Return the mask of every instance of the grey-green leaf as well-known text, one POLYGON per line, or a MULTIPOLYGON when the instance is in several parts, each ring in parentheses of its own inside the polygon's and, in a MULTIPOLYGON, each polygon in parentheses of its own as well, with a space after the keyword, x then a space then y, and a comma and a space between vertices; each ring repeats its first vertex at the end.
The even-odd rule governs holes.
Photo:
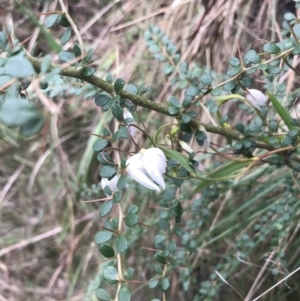
POLYGON ((278 46, 273 43, 268 43, 264 45, 263 48, 264 51, 269 53, 274 54, 279 53, 281 50, 278 46))
POLYGON ((124 87, 125 83, 124 79, 120 78, 116 79, 116 80, 114 84, 114 88, 116 93, 119 93, 124 87))
POLYGON ((260 63, 260 58, 256 51, 252 49, 253 50, 248 51, 245 56, 247 60, 251 63, 255 64, 260 63))
POLYGON ((104 231, 100 231, 95 235, 94 240, 96 244, 101 244, 106 242, 110 240, 113 234, 113 233, 109 231, 103 230, 104 231))
POLYGON ((129 215, 128 213, 124 219, 125 224, 129 227, 133 227, 134 226, 138 223, 139 219, 137 215, 132 213, 129 213, 129 215))
POLYGON ((124 235, 120 234, 117 238, 116 241, 116 247, 118 251, 118 252, 123 253, 127 250, 128 246, 128 242, 126 237, 124 235))
POLYGON ((170 286, 169 280, 166 278, 162 278, 160 282, 160 287, 161 285, 162 290, 166 291, 170 286))
POLYGON ((99 300, 104 301, 110 301, 111 299, 108 293, 103 289, 100 288, 96 290, 96 296, 99 300))
POLYGON ((113 167, 108 165, 109 166, 103 166, 100 171, 100 176, 106 178, 110 178, 116 175, 117 174, 117 170, 113 167))
POLYGON ((109 141, 105 139, 100 139, 96 140, 93 144, 92 148, 94 152, 99 152, 101 151, 108 145, 109 141))
POLYGON ((116 284, 118 281, 118 273, 117 269, 111 266, 107 266, 104 270, 103 276, 106 281, 111 284, 116 284))
POLYGON ((118 293, 118 301, 129 301, 131 300, 131 296, 132 296, 131 292, 128 286, 126 285, 122 285, 122 286, 118 293))
POLYGON ((6 98, 2 104, 0 104, 0 121, 9 126, 14 127, 23 126, 30 121, 40 116, 38 110, 25 98, 10 97, 6 98))
POLYGON ((71 27, 70 27, 66 29, 61 38, 61 44, 64 45, 69 41, 70 37, 71 37, 72 29, 71 27))
POLYGON ((75 59, 75 55, 73 53, 66 51, 61 51, 59 54, 59 59, 63 62, 68 63, 70 61, 75 59))
POLYGON ((212 80, 211 75, 209 74, 205 74, 201 76, 200 80, 203 84, 205 86, 211 86, 212 80))
POLYGON ((121 106, 117 103, 114 103, 111 108, 112 113, 114 117, 118 119, 119 121, 123 121, 123 110, 121 106))
POLYGON ((113 203, 110 199, 110 201, 104 202, 100 207, 99 214, 102 218, 103 217, 109 214, 111 211, 113 207, 113 203))
POLYGON ((111 98, 104 94, 100 94, 95 98, 95 102, 97 106, 104 106, 110 99, 111 98))
POLYGON ((26 77, 35 75, 35 72, 33 67, 29 60, 19 55, 14 57, 9 58, 9 59, 4 67, 7 74, 14 77, 19 78, 24 78, 26 77))
POLYGON ((53 14, 48 17, 46 19, 44 23, 44 26, 47 28, 51 28, 56 22, 59 16, 59 14, 53 14))

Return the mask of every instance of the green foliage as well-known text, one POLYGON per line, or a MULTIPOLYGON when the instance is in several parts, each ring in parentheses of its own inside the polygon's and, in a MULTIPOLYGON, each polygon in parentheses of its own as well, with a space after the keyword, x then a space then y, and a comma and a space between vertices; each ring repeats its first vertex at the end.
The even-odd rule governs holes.
MULTIPOLYGON (((250 262, 255 266, 261 265, 257 252, 261 247, 267 253, 276 251, 274 262, 279 263, 283 271, 291 270, 285 245, 298 229, 299 189, 297 182, 300 170, 299 155, 300 124, 291 114, 288 104, 293 97, 286 95, 286 84, 278 78, 289 69, 295 71, 291 59, 300 53, 299 43, 300 29, 297 17, 291 13, 285 14, 286 29, 281 42, 264 42, 260 50, 251 49, 229 60, 227 74, 218 74, 202 65, 184 61, 181 52, 158 26, 151 26, 143 33, 149 51, 160 64, 162 77, 171 85, 169 96, 160 103, 150 100, 145 96, 152 88, 140 82, 125 84, 124 79, 107 74, 104 81, 95 66, 94 49, 86 50, 68 13, 64 11, 47 16, 44 28, 64 27, 60 40, 62 46, 72 42, 70 49, 58 52, 59 60, 69 66, 52 64, 51 56, 36 58, 29 56, 18 41, 11 42, 12 36, 8 28, 0 33, 0 49, 7 54, 0 59, 0 85, 4 87, 1 91, 0 120, 6 127, 19 127, 19 133, 26 137, 36 134, 43 128, 47 116, 51 120, 52 134, 58 126, 55 122, 58 112, 50 109, 60 107, 59 100, 69 96, 82 96, 86 99, 92 99, 102 112, 112 117, 114 127, 104 128, 96 134, 97 138, 89 146, 100 166, 95 173, 100 184, 82 187, 81 196, 90 199, 94 196, 100 198, 101 204, 97 206, 101 228, 95 231, 94 240, 106 262, 101 278, 110 289, 98 288, 94 293, 99 300, 129 301, 135 293, 132 287, 136 277, 128 257, 133 255, 138 267, 148 272, 144 276, 152 295, 167 300, 173 285, 172 277, 175 273, 183 293, 194 295, 194 300, 215 300, 225 287, 226 281, 238 273, 244 273, 244 264, 250 262), (235 123, 234 112, 223 113, 222 106, 227 102, 236 105, 238 111, 250 117, 235 123), (268 99, 256 89, 251 89, 258 82, 263 82, 268 99), (146 109, 158 115, 159 122, 149 121, 146 109), (30 81, 38 81, 41 90, 30 89, 30 81), (198 277, 199 267, 204 267, 209 276, 198 277), (220 146, 215 141, 214 134, 221 135, 220 146), (199 162, 205 160, 209 162, 205 170, 199 162), (145 152, 153 149, 155 153, 146 157, 145 152), (138 131, 140 140, 136 139, 133 129, 138 131), (156 209, 150 214, 145 210, 149 207, 156 209), (157 191, 146 192, 141 186, 157 191), (203 118, 202 112, 208 115, 208 121, 203 118), (78 41, 73 44, 73 35, 78 41), (146 248, 140 248, 146 242, 146 248)), ((69 189, 77 186, 76 179, 66 179, 69 189)), ((278 273, 277 266, 273 264, 271 270, 274 275, 278 273)), ((62 142, 55 136, 55 147, 62 142)))

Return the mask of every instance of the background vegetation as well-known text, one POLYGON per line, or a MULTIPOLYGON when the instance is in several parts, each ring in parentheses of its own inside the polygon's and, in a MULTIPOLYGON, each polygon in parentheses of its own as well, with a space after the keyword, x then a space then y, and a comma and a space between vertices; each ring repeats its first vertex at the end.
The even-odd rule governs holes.
MULTIPOLYGON (((50 86, 50 94, 59 108, 55 129, 48 119, 39 134, 27 138, 20 134, 20 129, 10 128, 0 122, 0 209, 0 300, 96 300, 95 289, 104 287, 113 294, 116 288, 107 286, 103 281, 103 269, 107 264, 94 241, 95 234, 102 229, 103 222, 99 217, 99 203, 83 203, 104 196, 99 184, 99 163, 91 150, 96 137, 91 134, 100 134, 106 125, 112 133, 117 125, 110 115, 95 106, 94 99, 86 96, 76 81, 73 89, 57 78, 50 86)), ((299 274, 290 275, 300 266, 299 207, 298 167, 297 154, 288 154, 273 163, 258 166, 245 175, 208 185, 189 199, 189 192, 200 183, 192 179, 183 185, 180 200, 185 211, 180 224, 182 233, 176 237, 177 249, 173 258, 175 263, 168 273, 169 283, 146 283, 149 279, 160 273, 162 268, 159 262, 153 263, 153 240, 162 224, 156 195, 137 184, 130 184, 130 200, 126 199, 126 208, 134 204, 138 204, 140 220, 144 225, 128 229, 129 248, 124 259, 126 267, 133 267, 136 281, 129 284, 135 300, 150 300, 156 298, 171 300, 253 300, 285 277, 290 276, 269 293, 264 295, 260 300, 300 300, 299 274)), ((231 57, 238 57, 238 46, 244 55, 255 40, 281 41, 282 37, 281 27, 286 12, 296 13, 295 3, 291 1, 262 0, 144 1, 135 0, 113 1, 65 1, 65 5, 78 27, 86 48, 94 48, 96 60, 92 64, 98 76, 104 78, 109 73, 136 85, 152 86, 146 97, 157 103, 165 104, 174 91, 163 64, 154 58, 144 33, 154 24, 164 32, 174 44, 182 59, 202 72, 209 72, 214 79, 224 80, 231 57)), ((51 54, 53 61, 59 61, 58 53, 62 48, 60 40, 64 30, 59 24, 49 29, 39 25, 44 23, 48 13, 62 10, 57 0, 51 1, 8 1, 0 4, 2 31, 5 23, 13 25, 14 34, 29 52, 51 54)), ((297 106, 290 107, 298 92, 297 75, 291 70, 278 75, 272 82, 263 82, 259 77, 254 83, 255 88, 283 95, 284 103, 297 118, 297 106)), ((245 105, 233 100, 222 105, 222 116, 227 115, 233 127, 241 122, 253 127, 254 116, 245 105)), ((207 148, 194 144, 198 159, 207 171, 212 171, 225 160, 207 148)), ((208 95, 197 108, 202 123, 216 122, 217 118, 214 101, 208 95)), ((155 111, 140 110, 139 122, 147 125, 148 132, 154 131, 165 122, 155 111)), ((208 134, 215 148, 230 155, 239 150, 238 146, 232 147, 229 141, 218 135, 208 134)), ((72 37, 63 47, 64 51, 72 48, 76 38, 72 37)), ((142 146, 147 137, 139 131, 136 138, 142 146)), ((299 59, 295 56, 292 63, 297 70, 299 59)), ((260 46, 255 42, 253 49, 260 46)))

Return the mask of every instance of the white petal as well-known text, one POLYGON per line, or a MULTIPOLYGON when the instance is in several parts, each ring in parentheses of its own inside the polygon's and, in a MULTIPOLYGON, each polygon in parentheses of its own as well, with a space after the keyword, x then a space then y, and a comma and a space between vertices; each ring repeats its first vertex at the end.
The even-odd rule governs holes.
POLYGON ((134 119, 130 111, 126 108, 124 108, 123 114, 123 118, 125 119, 129 118, 133 120, 131 121, 133 122, 127 123, 127 128, 129 129, 130 133, 130 134, 133 138, 135 135, 135 127, 133 126, 129 126, 133 124, 134 124, 134 119))
POLYGON ((246 99, 250 102, 252 106, 258 109, 260 109, 261 106, 265 106, 267 101, 267 98, 265 94, 264 94, 260 91, 256 89, 248 89, 248 93, 249 92, 246 96, 246 99))
POLYGON ((159 187, 146 175, 146 171, 142 163, 140 154, 136 154, 127 160, 127 162, 126 173, 130 176, 136 181, 147 188, 154 190, 159 191, 159 187))
POLYGON ((147 172, 150 177, 157 183, 164 188, 165 188, 165 182, 162 175, 166 170, 166 159, 164 154, 160 149, 156 148, 151 148, 141 153, 143 154, 142 155, 142 159, 143 165, 147 172))
POLYGON ((105 186, 109 186, 112 192, 116 192, 118 190, 117 185, 117 183, 119 179, 119 175, 117 175, 113 177, 110 181, 106 178, 102 178, 101 182, 101 186, 104 191, 105 186))
POLYGON ((144 150, 142 157, 144 165, 145 165, 145 162, 150 163, 158 169, 160 173, 164 173, 166 172, 167 160, 162 150, 161 150, 157 148, 151 148, 145 151, 144 150))

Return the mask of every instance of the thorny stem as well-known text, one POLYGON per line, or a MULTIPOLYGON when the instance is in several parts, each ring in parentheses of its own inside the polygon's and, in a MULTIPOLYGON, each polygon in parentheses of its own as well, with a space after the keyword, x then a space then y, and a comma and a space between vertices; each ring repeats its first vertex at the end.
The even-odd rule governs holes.
MULTIPOLYGON (((60 70, 60 75, 79 79, 86 82, 91 84, 108 93, 112 95, 115 93, 114 86, 102 79, 94 75, 88 76, 82 74, 82 70, 71 67, 66 67, 60 70)), ((131 100, 136 105, 170 116, 175 117, 179 119, 181 118, 181 113, 177 116, 173 116, 168 112, 168 107, 154 102, 140 95, 132 94, 124 90, 119 92, 119 95, 123 98, 131 100)), ((232 129, 226 129, 222 127, 209 124, 205 124, 197 121, 196 119, 191 119, 191 126, 198 128, 201 124, 205 129, 206 131, 224 136, 230 139, 237 140, 241 140, 244 138, 242 134, 232 129)), ((41 68, 41 60, 28 55, 28 58, 38 72, 41 68)), ((259 141, 256 141, 256 147, 269 150, 273 150, 275 148, 273 146, 267 143, 259 141)), ((60 68, 60 66, 56 64, 51 64, 51 69, 60 68)), ((253 139, 257 138, 254 135, 253 139)))
MULTIPOLYGON (((117 257, 117 263, 118 275, 118 279, 119 281, 117 290, 116 294, 115 301, 118 301, 118 293, 121 288, 122 283, 124 280, 122 268, 122 263, 121 256, 120 252, 118 252, 117 257)), ((118 204, 119 214, 119 220, 118 229, 119 235, 122 231, 122 227, 123 219, 124 216, 122 211, 121 204, 118 204)))

